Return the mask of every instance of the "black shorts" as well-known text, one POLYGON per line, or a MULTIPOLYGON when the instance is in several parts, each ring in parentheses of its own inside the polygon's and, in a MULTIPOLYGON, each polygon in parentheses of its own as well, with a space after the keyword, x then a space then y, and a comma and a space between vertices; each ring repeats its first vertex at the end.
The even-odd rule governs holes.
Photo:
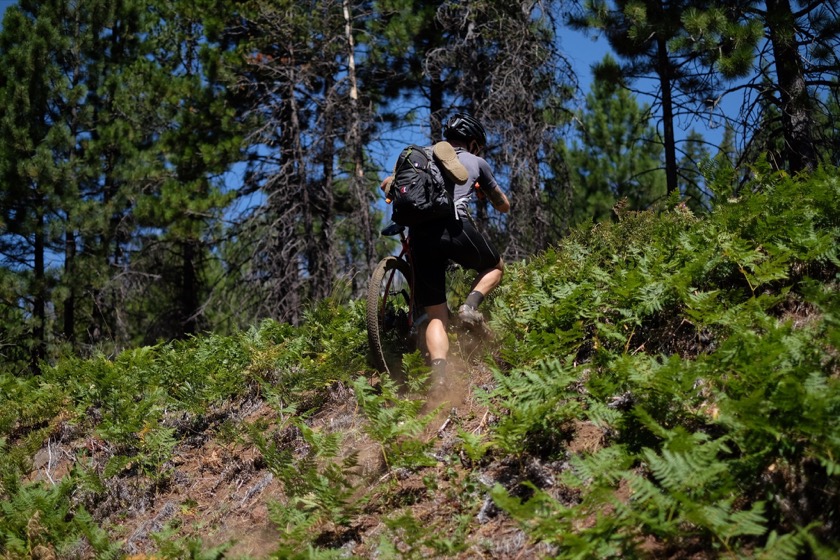
POLYGON ((499 252, 474 226, 468 218, 461 219, 425 224, 411 228, 409 237, 415 277, 415 298, 418 304, 425 307, 446 302, 446 269, 450 259, 465 268, 481 272, 496 267, 501 259, 499 252))

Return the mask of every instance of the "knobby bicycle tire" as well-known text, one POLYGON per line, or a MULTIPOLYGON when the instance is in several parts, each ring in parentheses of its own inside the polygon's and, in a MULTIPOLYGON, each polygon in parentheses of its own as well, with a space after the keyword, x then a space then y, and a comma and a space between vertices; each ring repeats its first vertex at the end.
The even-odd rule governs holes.
POLYGON ((393 376, 400 370, 403 354, 412 352, 415 348, 415 341, 412 332, 412 315, 410 291, 411 268, 408 262, 395 256, 389 256, 379 261, 369 281, 366 304, 366 318, 369 344, 375 367, 380 371, 393 376))

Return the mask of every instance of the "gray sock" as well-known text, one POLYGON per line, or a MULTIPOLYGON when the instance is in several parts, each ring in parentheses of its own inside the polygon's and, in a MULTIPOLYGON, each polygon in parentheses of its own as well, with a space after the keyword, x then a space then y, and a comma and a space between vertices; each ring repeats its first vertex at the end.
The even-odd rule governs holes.
POLYGON ((468 295, 465 301, 465 304, 474 309, 477 309, 484 299, 484 295, 479 291, 473 290, 468 295))

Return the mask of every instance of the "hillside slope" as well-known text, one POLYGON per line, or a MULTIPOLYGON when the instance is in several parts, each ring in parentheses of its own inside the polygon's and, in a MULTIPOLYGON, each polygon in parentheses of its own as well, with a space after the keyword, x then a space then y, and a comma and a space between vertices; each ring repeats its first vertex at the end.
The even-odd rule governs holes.
POLYGON ((525 263, 511 264, 504 282, 487 306, 495 338, 477 341, 453 331, 452 392, 444 403, 425 403, 422 359, 407 357, 408 386, 378 377, 368 366, 362 302, 330 300, 311 307, 301 328, 269 321, 233 337, 210 336, 127 351, 115 357, 65 358, 34 379, 0 374, 0 555, 4 558, 738 558, 834 558, 840 546, 840 384, 838 367, 840 183, 835 169, 800 180, 761 172, 734 197, 735 174, 718 168, 710 179, 719 202, 708 216, 697 216, 673 199, 656 212, 628 213, 617 208, 616 222, 571 234, 561 245, 525 263))

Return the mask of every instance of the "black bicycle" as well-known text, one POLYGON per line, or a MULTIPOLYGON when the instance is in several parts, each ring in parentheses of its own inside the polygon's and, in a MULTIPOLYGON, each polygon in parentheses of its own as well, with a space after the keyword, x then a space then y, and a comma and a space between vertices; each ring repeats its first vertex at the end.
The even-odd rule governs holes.
POLYGON ((397 256, 388 256, 379 261, 372 274, 368 285, 366 314, 368 337, 374 364, 379 370, 392 376, 401 371, 402 359, 403 355, 424 347, 424 328, 426 324, 426 315, 414 300, 414 284, 413 267, 406 228, 397 224, 392 224, 380 232, 386 236, 399 236, 401 250, 397 256))

